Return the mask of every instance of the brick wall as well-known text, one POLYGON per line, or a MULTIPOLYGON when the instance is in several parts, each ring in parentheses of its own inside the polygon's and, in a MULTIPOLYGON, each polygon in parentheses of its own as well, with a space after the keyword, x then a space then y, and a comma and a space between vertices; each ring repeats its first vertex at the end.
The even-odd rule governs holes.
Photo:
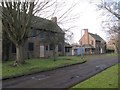
POLYGON ((84 38, 85 42, 84 40, 85 44, 89 44, 89 40, 88 29, 84 29, 84 36, 85 34, 84 38))

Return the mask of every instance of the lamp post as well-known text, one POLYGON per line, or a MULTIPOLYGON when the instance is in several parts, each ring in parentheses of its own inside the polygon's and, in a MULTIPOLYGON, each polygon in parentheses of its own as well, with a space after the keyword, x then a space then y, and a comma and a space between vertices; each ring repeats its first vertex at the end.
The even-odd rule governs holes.
POLYGON ((81 58, 84 62, 84 59, 83 54, 84 54, 82 46, 82 32, 83 28, 81 31, 81 39, 80 46, 81 50, 80 48, 81 54, 81 58))

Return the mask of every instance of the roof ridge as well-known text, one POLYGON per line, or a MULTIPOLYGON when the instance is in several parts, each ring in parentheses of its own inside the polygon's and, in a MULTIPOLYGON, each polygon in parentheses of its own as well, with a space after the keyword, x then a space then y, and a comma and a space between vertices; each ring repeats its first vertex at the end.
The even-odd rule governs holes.
POLYGON ((32 24, 32 27, 43 29, 49 30, 55 32, 55 31, 61 33, 65 33, 60 26, 56 23, 51 21, 51 20, 37 16, 33 16, 32 20, 36 22, 32 24))

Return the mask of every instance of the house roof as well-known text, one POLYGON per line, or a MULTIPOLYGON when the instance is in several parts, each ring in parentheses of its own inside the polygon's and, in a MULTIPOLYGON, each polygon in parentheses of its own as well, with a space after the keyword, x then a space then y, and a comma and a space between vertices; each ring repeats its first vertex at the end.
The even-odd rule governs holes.
MULTIPOLYGON (((32 23, 31 27, 35 28, 39 30, 40 29, 45 30, 48 31, 46 30, 50 31, 62 33, 66 33, 57 25, 57 23, 51 20, 50 20, 36 16, 33 16, 32 21, 32 23)), ((0 6, 0 10, 2 7, 3 6, 0 6)))
POLYGON ((100 41, 104 42, 106 41, 102 39, 99 35, 95 34, 89 33, 94 39, 100 41))
POLYGON ((73 46, 68 43, 65 43, 65 47, 70 47, 71 48, 73 46))
POLYGON ((32 23, 33 21, 32 27, 33 27, 39 30, 40 29, 45 30, 48 31, 46 30, 50 31, 62 33, 64 33, 64 31, 57 25, 58 24, 50 20, 43 18, 35 16, 34 15, 33 19, 32 23))

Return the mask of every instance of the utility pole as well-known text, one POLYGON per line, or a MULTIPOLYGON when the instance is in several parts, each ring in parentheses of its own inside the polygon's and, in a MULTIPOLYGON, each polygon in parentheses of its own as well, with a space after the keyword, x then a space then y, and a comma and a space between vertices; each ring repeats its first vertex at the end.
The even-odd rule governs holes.
POLYGON ((83 56, 84 53, 82 45, 82 32, 83 28, 81 31, 81 39, 80 46, 81 50, 80 48, 81 54, 81 58, 84 62, 84 54, 83 56))

